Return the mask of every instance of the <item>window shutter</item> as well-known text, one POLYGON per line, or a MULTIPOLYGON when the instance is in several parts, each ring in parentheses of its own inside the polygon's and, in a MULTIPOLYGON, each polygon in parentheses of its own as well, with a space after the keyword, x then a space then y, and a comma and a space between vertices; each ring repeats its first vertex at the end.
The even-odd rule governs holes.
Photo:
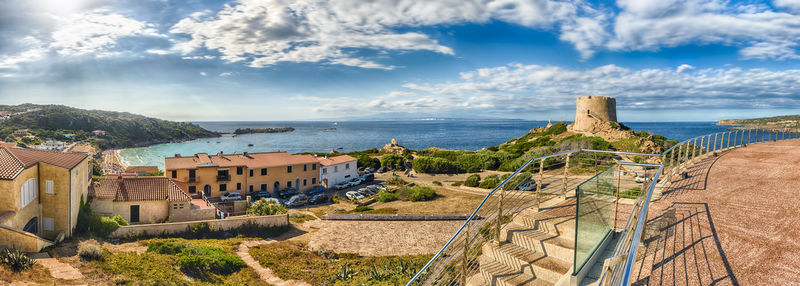
POLYGON ((54 194, 54 184, 52 180, 47 180, 46 183, 46 193, 49 194, 54 194))

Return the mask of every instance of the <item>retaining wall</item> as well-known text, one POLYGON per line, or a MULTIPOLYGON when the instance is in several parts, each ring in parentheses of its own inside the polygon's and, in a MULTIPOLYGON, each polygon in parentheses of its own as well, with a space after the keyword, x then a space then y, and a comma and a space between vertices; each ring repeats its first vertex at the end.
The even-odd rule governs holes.
POLYGON ((213 230, 226 230, 238 228, 245 224, 250 223, 265 227, 270 227, 285 226, 289 224, 288 215, 283 213, 283 215, 263 216, 233 217, 224 219, 212 220, 205 220, 181 222, 152 224, 137 225, 125 226, 121 227, 111 234, 110 237, 122 237, 135 236, 149 234, 173 234, 185 232, 189 226, 198 223, 208 223, 213 230))

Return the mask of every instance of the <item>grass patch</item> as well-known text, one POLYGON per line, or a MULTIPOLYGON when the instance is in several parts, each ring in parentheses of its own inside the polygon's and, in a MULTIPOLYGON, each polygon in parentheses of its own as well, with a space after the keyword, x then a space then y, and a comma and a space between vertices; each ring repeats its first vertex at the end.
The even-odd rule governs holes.
POLYGON ((428 201, 433 200, 436 196, 436 192, 433 188, 420 186, 414 186, 412 187, 404 187, 397 191, 399 199, 407 201, 415 202, 422 201, 428 201))
POLYGON ((249 253, 262 265, 273 270, 276 275, 285 280, 292 279, 305 281, 313 285, 403 285, 430 259, 431 255, 422 255, 387 257, 363 257, 353 254, 338 254, 321 251, 310 251, 305 244, 286 242, 278 242, 252 248, 249 253))
POLYGON ((289 218, 290 222, 299 224, 308 221, 317 219, 315 217, 307 214, 301 213, 295 213, 297 212, 289 214, 289 218))

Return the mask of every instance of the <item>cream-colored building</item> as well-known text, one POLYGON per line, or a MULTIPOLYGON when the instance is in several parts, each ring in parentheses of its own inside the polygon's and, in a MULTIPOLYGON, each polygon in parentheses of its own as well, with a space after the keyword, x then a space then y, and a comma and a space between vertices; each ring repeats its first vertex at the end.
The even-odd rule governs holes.
POLYGON ((91 177, 90 158, 84 153, 59 152, 7 147, 0 147, 0 245, 19 248, 25 251, 37 251, 62 238, 71 236, 77 223, 78 212, 81 200, 87 198, 91 177))
POLYGON ((274 195, 288 188, 294 188, 301 192, 308 190, 320 184, 319 179, 318 160, 312 155, 293 155, 286 152, 246 153, 240 154, 223 154, 209 155, 205 153, 199 153, 189 157, 183 157, 178 154, 174 157, 166 157, 165 162, 165 176, 172 179, 187 183, 190 194, 198 194, 202 192, 208 197, 219 197, 226 192, 238 192, 244 195, 251 192, 268 191, 274 195))
POLYGON ((214 219, 216 210, 213 206, 209 206, 201 199, 192 199, 188 192, 186 184, 163 177, 151 177, 120 176, 96 179, 90 188, 89 195, 92 199, 90 205, 93 212, 98 215, 109 216, 119 215, 132 224, 140 224, 202 220, 214 219))
POLYGON ((339 155, 341 156, 329 157, 317 157, 317 159, 321 165, 320 172, 320 178, 323 184, 327 189, 342 182, 346 182, 358 177, 357 170, 357 159, 348 155, 339 155))

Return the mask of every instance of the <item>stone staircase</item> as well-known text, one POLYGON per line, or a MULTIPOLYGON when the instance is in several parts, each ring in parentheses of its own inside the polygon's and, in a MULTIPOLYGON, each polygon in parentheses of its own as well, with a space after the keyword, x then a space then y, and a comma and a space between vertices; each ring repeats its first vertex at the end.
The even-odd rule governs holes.
POLYGON ((540 212, 533 209, 526 209, 515 216, 513 220, 501 229, 500 239, 501 243, 489 242, 483 245, 482 254, 479 258, 479 273, 471 277, 467 284, 471 286, 496 285, 508 286, 525 285, 554 285, 570 271, 574 257, 575 217, 574 199, 544 210, 540 212))

